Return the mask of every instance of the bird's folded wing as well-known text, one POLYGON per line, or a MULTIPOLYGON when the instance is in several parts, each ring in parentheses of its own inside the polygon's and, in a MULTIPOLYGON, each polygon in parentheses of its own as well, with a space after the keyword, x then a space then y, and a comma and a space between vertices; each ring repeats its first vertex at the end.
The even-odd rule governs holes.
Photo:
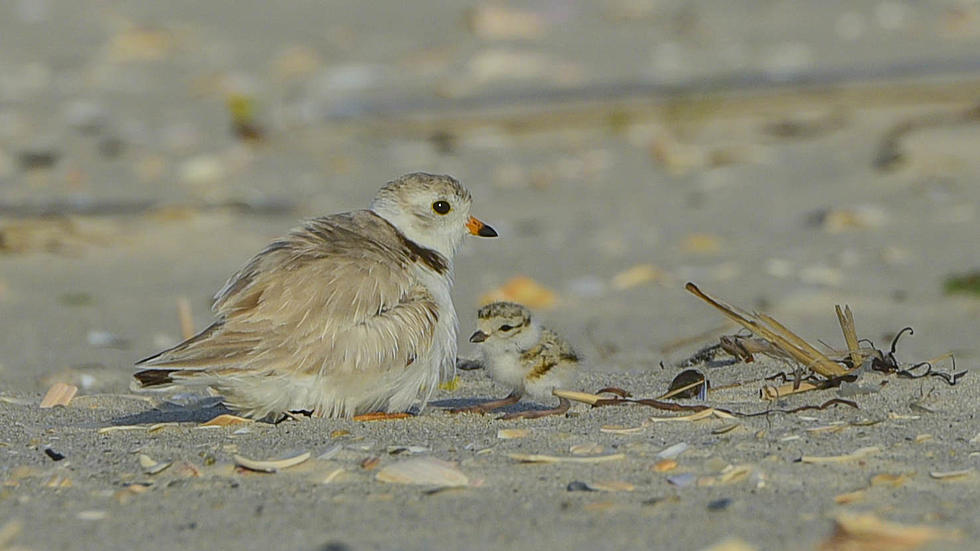
POLYGON ((216 296, 214 308, 220 319, 213 326, 175 347, 143 361, 139 365, 195 369, 252 369, 271 374, 284 371, 305 373, 348 372, 404 368, 431 347, 439 312, 434 299, 414 275, 412 253, 401 249, 398 241, 387 234, 389 228, 372 225, 370 220, 355 214, 314 220, 263 250, 232 278, 216 296))

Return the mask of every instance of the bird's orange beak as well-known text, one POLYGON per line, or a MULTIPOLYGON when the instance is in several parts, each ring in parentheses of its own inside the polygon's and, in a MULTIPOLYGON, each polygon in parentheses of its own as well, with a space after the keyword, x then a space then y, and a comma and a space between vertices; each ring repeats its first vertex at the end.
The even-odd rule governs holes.
POLYGON ((484 237, 498 237, 497 233, 493 228, 476 218, 471 216, 466 225, 469 232, 473 235, 484 237))

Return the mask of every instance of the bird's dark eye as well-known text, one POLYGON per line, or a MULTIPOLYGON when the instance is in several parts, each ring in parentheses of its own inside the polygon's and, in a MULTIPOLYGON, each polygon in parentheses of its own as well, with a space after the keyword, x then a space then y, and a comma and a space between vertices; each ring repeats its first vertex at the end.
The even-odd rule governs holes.
POLYGON ((451 205, 446 201, 440 200, 433 203, 432 207, 435 212, 441 215, 446 215, 451 209, 451 205))
POLYGON ((498 329, 503 332, 507 332, 513 329, 513 327, 509 325, 503 324, 505 325, 501 325, 498 329))

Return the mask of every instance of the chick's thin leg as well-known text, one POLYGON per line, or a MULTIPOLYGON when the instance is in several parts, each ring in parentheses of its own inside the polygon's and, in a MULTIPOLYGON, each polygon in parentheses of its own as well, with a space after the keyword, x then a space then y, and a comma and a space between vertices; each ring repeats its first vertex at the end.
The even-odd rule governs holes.
POLYGON ((468 407, 451 409, 449 413, 479 413, 484 414, 494 410, 514 404, 520 400, 522 393, 516 390, 511 392, 508 396, 502 399, 490 401, 468 407))
POLYGON ((570 402, 566 398, 560 397, 559 400, 559 404, 556 408, 544 410, 532 410, 520 411, 507 414, 500 417, 497 419, 504 420, 509 420, 522 418, 529 419, 539 418, 554 415, 562 415, 568 411, 570 407, 570 402))

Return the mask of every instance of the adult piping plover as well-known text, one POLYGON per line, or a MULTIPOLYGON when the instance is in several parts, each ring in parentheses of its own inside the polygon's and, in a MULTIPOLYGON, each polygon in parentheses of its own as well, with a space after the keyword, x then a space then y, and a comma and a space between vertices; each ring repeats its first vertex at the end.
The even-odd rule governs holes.
POLYGON ((137 363, 150 368, 134 374, 142 388, 176 385, 210 387, 223 396, 226 405, 245 416, 257 418, 303 411, 315 416, 348 417, 374 412, 403 412, 419 399, 423 407, 440 381, 452 379, 456 358, 457 316, 450 296, 454 257, 466 233, 489 238, 498 235, 492 228, 470 215, 471 195, 459 182, 449 176, 413 173, 388 183, 377 192, 369 209, 315 218, 267 246, 234 275, 214 297, 213 310, 219 319, 196 336, 137 363))
MULTIPOLYGON (((470 338, 470 342, 479 343, 483 363, 493 380, 512 389, 506 398, 452 411, 485 413, 518 402, 526 393, 534 398, 546 400, 552 398, 554 389, 568 389, 573 382, 578 370, 579 357, 569 344, 559 335, 537 323, 528 309, 520 304, 505 302, 495 302, 482 307, 478 312, 478 329, 470 338)), ((559 397, 559 405, 554 409, 520 411, 505 415, 500 419, 533 418, 566 413, 570 406, 569 400, 559 397)))

